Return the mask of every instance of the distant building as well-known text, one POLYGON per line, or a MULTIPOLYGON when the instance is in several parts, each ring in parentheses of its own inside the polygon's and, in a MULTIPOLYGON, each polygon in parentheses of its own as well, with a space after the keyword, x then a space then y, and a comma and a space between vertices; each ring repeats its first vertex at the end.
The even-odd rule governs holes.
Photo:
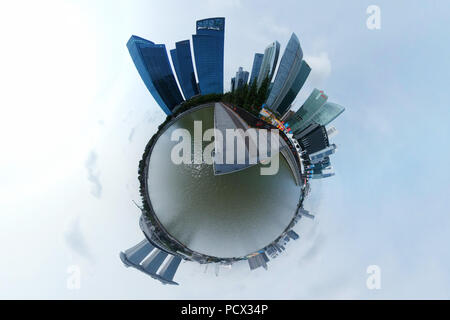
POLYGON ((281 122, 282 121, 288 122, 291 116, 292 117, 295 113, 295 112, 291 110, 290 110, 284 114, 281 118, 281 122))
POLYGON ((314 89, 313 92, 303 105, 290 120, 290 124, 292 131, 296 134, 298 134, 310 126, 315 124, 325 126, 338 117, 341 113, 345 111, 345 108, 335 103, 327 102, 327 96, 321 91, 314 89))
POLYGON ((232 92, 235 90, 236 84, 236 79, 234 76, 231 80, 230 89, 231 93, 232 92))
POLYGON ((194 96, 199 94, 199 90, 197 86, 197 83, 194 71, 189 39, 182 41, 176 42, 176 48, 170 51, 171 56, 172 60, 178 80, 184 95, 185 99, 189 99, 194 96))
POLYGON ((248 261, 250 269, 253 270, 258 268, 262 266, 263 268, 267 270, 267 263, 269 260, 265 253, 260 253, 256 255, 254 255, 248 258, 248 261))
POLYGON ((294 81, 289 90, 283 99, 278 107, 277 111, 280 115, 284 115, 291 105, 297 96, 304 84, 311 71, 310 66, 303 60, 299 71, 294 81))
POLYGON ((325 157, 330 156, 330 155, 335 153, 336 147, 336 146, 337 145, 333 144, 328 147, 324 149, 309 155, 310 160, 312 164, 314 164, 322 161, 325 157))
POLYGON ((172 114, 172 110, 183 101, 183 98, 177 84, 170 64, 165 45, 163 44, 156 44, 150 41, 133 35, 128 41, 127 46, 131 57, 143 81, 150 92, 163 111, 168 115, 172 114))
POLYGON ((257 83, 258 89, 266 77, 268 77, 270 82, 272 80, 276 67, 278 60, 279 53, 280 49, 280 45, 277 40, 266 47, 261 65, 260 71, 257 79, 257 83))
POLYGON ((308 154, 312 154, 316 152, 324 149, 329 146, 329 142, 326 129, 324 126, 319 126, 311 132, 299 139, 298 141, 302 150, 306 150, 308 154))
POLYGON ((290 238, 294 240, 298 240, 299 239, 299 235, 294 231, 293 230, 289 230, 287 233, 287 234, 290 238))
POLYGON ((239 67, 238 71, 236 73, 234 84, 234 90, 235 90, 242 87, 246 84, 247 84, 249 76, 249 72, 245 71, 244 71, 242 67, 239 67))
POLYGON ((253 63, 251 72, 250 81, 249 83, 251 84, 252 82, 257 80, 261 67, 264 55, 264 54, 259 53, 255 53, 253 63))
POLYGON ((126 267, 132 267, 158 280, 164 284, 178 285, 179 284, 173 281, 174 276, 182 259, 177 256, 170 255, 166 252, 159 249, 150 244, 146 238, 133 247, 125 251, 120 253, 120 258, 126 267))
POLYGON ((338 134, 338 130, 333 126, 331 126, 331 127, 327 129, 327 134, 329 138, 330 138, 338 134))
POLYGON ((319 124, 324 126, 327 125, 334 120, 342 113, 345 111, 345 108, 335 103, 330 102, 326 102, 319 110, 315 116, 314 115, 313 121, 314 121, 319 124))
POLYGON ((301 215, 302 216, 312 219, 316 218, 313 216, 315 215, 310 214, 309 211, 306 210, 302 208, 301 209, 300 207, 299 212, 301 215))
POLYGON ((301 108, 291 118, 289 122, 291 128, 294 133, 297 133, 305 129, 313 123, 314 116, 318 113, 319 109, 327 102, 328 96, 318 89, 314 89, 301 108))
POLYGON ((196 68, 199 82, 200 92, 203 95, 214 93, 223 93, 224 52, 224 40, 225 18, 208 18, 196 22, 196 34, 192 36, 196 68))
MULTIPOLYGON (((299 40, 295 34, 293 33, 287 45, 280 62, 277 73, 275 77, 273 87, 266 102, 267 106, 272 110, 281 115, 279 107, 280 107, 281 103, 294 83, 302 65, 303 52, 301 48, 299 40)), ((283 113, 290 106, 288 105, 284 108, 283 113)))

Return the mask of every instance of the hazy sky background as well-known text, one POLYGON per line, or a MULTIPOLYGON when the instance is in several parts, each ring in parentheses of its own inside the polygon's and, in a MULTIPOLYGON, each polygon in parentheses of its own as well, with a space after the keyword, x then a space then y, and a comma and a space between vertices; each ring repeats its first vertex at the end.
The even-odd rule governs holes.
POLYGON ((450 187, 450 121, 448 80, 450 72, 449 3, 445 1, 241 1, 42 1, 4 1, 0 6, 0 108, 0 135, 2 150, 0 161, 0 244, 3 256, 0 266, 0 298, 135 298, 164 299, 265 298, 269 299, 332 298, 450 298, 450 187), (297 109, 315 86, 326 91, 330 101, 346 106, 346 111, 333 124, 340 132, 333 140, 340 148, 332 160, 337 176, 312 185, 312 194, 305 207, 317 215, 317 220, 300 224, 297 229, 302 239, 288 244, 286 253, 270 263, 268 272, 261 268, 251 273, 246 263, 222 270, 218 278, 209 270, 192 263, 182 263, 175 278, 181 286, 165 286, 137 271, 123 266, 117 254, 143 239, 138 226, 139 211, 131 201, 138 201, 137 165, 145 145, 165 117, 139 77, 125 46, 132 33, 173 49, 176 41, 192 38, 196 20, 214 16, 226 16, 225 55, 225 88, 229 89, 229 80, 240 65, 250 71, 255 52, 262 52, 269 42, 279 40, 283 52, 292 31, 297 34, 312 72, 296 103, 297 109), (381 8, 381 30, 368 30, 366 9, 373 3, 381 8), (368 290, 366 269, 370 264, 381 267, 381 290, 368 290), (81 289, 67 289, 68 268, 73 265, 81 267, 81 289))

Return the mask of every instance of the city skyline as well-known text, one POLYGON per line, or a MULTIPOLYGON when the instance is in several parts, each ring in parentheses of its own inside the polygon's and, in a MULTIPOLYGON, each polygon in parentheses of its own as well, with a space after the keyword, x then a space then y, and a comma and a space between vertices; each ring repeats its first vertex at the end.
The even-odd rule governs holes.
POLYGON ((2 104, 4 111, 0 128, 5 151, 2 160, 1 236, 9 260, 0 268, 2 298, 42 299, 449 299, 450 259, 448 247, 450 220, 444 212, 449 205, 448 190, 449 173, 443 169, 450 160, 448 144, 450 114, 446 102, 450 99, 447 87, 450 62, 445 58, 450 49, 446 41, 450 8, 446 2, 392 1, 380 0, 381 28, 372 30, 367 26, 369 1, 301 3, 297 1, 276 2, 270 1, 129 1, 61 1, 25 2, 27 3, 5 2, 0 21, 4 48, 1 61, 2 104), (136 221, 140 213, 133 202, 139 203, 136 163, 140 160, 143 147, 166 117, 137 72, 125 44, 132 34, 173 49, 177 41, 188 39, 192 42, 196 20, 217 15, 227 20, 224 47, 224 91, 228 91, 231 79, 240 65, 250 72, 255 52, 262 52, 267 45, 277 39, 284 47, 293 31, 298 35, 311 72, 292 105, 292 111, 297 111, 315 88, 324 90, 330 101, 346 107, 346 111, 331 123, 340 131, 333 139, 340 150, 329 158, 337 175, 310 183, 312 191, 304 207, 316 216, 314 220, 304 219, 297 242, 289 245, 267 272, 261 267, 251 273, 247 264, 230 269, 222 268, 217 278, 212 267, 205 271, 197 265, 181 264, 175 279, 181 286, 164 286, 139 272, 124 267, 116 253, 143 240, 136 221), (381 289, 369 289, 366 284, 371 266, 378 266, 381 273, 381 289), (443 151, 439 158, 430 153, 418 154, 414 145, 425 145, 443 151), (80 287, 68 287, 67 283, 79 271, 80 287), (29 58, 29 47, 33 48, 33 59, 29 58), (430 91, 435 102, 430 106, 430 91))

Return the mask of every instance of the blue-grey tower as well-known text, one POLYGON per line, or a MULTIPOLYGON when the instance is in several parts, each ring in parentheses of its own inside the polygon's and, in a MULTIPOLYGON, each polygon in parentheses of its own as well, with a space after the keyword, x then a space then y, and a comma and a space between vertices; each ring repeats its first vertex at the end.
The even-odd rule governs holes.
POLYGON ((171 50, 170 52, 175 71, 184 96, 186 100, 200 93, 199 92, 195 75, 194 70, 189 40, 184 40, 182 41, 176 42, 176 48, 171 50))
POLYGON ((300 44, 298 37, 293 32, 282 57, 280 63, 274 82, 273 86, 266 103, 270 109, 279 113, 278 108, 293 84, 298 74, 302 64, 303 53, 300 44))
POLYGON ((133 35, 129 40, 127 44, 128 50, 139 73, 147 88, 160 106, 167 115, 172 114, 172 110, 184 100, 176 82, 169 60, 166 49, 164 44, 156 44, 150 41, 133 35))
POLYGON ((257 80, 261 67, 264 55, 264 54, 259 53, 255 53, 252 67, 250 79, 250 84, 255 80, 257 80))
POLYGON ((196 68, 199 82, 200 92, 203 95, 214 93, 223 93, 224 54, 224 40, 225 18, 218 17, 200 20, 196 22, 196 34, 192 36, 196 68))
POLYGON ((283 99, 278 107, 277 111, 280 115, 284 115, 288 110, 298 94, 305 82, 311 70, 310 66, 303 60, 299 71, 291 87, 283 99))

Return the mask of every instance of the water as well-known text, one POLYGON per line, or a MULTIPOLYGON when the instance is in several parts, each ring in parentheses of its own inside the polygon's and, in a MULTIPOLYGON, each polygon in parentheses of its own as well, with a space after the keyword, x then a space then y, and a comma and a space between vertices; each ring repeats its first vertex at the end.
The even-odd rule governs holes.
POLYGON ((156 142, 149 162, 149 194, 155 213, 168 232, 182 243, 194 251, 213 256, 227 258, 244 256, 261 249, 277 238, 289 224, 294 215, 300 192, 300 187, 296 185, 291 171, 287 163, 281 155, 279 172, 272 176, 260 176, 260 164, 245 170, 226 175, 214 176, 212 165, 202 164, 197 165, 173 164, 170 157, 173 146, 177 143, 170 140, 171 134, 176 128, 186 128, 194 137, 194 120, 202 120, 203 131, 214 126, 214 110, 212 106, 188 114, 171 126, 156 142))

